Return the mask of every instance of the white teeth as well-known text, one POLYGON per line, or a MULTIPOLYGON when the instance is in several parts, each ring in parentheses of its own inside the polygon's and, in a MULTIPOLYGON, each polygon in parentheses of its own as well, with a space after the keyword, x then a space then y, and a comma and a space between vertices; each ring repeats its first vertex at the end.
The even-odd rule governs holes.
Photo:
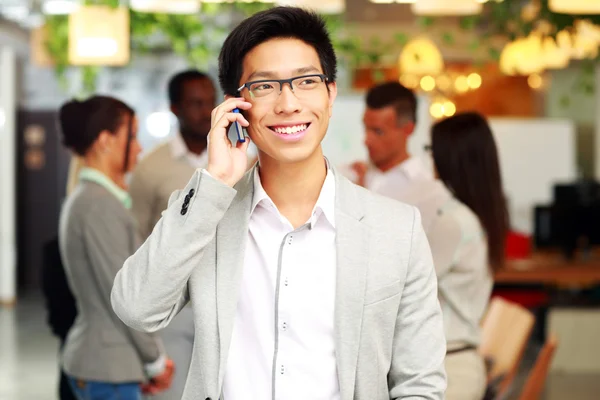
POLYGON ((283 134, 294 134, 303 130, 307 129, 307 124, 303 124, 301 125, 286 127, 277 127, 273 129, 278 133, 283 134))

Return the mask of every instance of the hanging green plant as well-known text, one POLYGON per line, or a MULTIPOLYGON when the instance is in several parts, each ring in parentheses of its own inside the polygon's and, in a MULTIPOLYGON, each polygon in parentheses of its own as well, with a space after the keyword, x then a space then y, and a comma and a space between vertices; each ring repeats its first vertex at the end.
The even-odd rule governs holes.
MULTIPOLYGON (((203 3, 201 11, 198 15, 190 15, 147 13, 130 10, 130 41, 132 57, 153 52, 169 51, 186 59, 190 65, 200 68, 207 68, 210 63, 216 60, 221 44, 230 28, 224 14, 236 14, 244 17, 269 7, 267 3, 247 3, 203 3)), ((47 52, 54 63, 54 69, 60 85, 65 91, 70 91, 66 76, 67 70, 76 70, 80 73, 81 81, 77 95, 82 97, 95 91, 97 76, 102 68, 94 66, 76 67, 69 65, 68 57, 69 35, 68 16, 48 16, 46 20, 47 38, 45 45, 47 52)), ((87 0, 84 4, 89 5, 93 4, 114 7, 119 6, 119 0, 87 0)))

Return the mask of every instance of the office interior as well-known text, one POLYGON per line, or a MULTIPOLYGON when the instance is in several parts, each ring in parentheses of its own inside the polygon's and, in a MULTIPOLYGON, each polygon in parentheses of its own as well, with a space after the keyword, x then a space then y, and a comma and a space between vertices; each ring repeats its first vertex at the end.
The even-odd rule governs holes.
MULTIPOLYGON (((330 162, 340 166, 366 158, 362 117, 366 90, 380 82, 393 79, 414 90, 418 98, 418 123, 409 143, 410 154, 425 155, 432 123, 464 111, 476 111, 487 117, 497 144, 510 219, 506 266, 495 274, 493 296, 526 310, 531 319, 498 321, 496 331, 524 331, 518 342, 504 342, 494 351, 514 355, 502 378, 507 378, 506 399, 524 399, 523 390, 535 380, 540 389, 527 399, 574 400, 598 399, 600 388, 600 142, 600 2, 595 0, 287 0, 283 3, 313 8, 327 17, 339 59, 338 95, 323 149, 330 162), (551 357, 542 357, 550 338, 557 338, 551 357)), ((170 76, 191 66, 207 72, 216 82, 218 49, 229 31, 244 17, 281 3, 253 2, 164 0, 158 1, 0 0, 0 372, 0 400, 48 400, 56 398, 59 344, 49 329, 42 291, 43 245, 57 235, 60 209, 65 196, 71 154, 61 145, 57 123, 58 108, 67 100, 97 93, 110 94, 134 106, 140 122, 138 136, 145 153, 174 135, 177 121, 170 111, 166 91, 170 76)))

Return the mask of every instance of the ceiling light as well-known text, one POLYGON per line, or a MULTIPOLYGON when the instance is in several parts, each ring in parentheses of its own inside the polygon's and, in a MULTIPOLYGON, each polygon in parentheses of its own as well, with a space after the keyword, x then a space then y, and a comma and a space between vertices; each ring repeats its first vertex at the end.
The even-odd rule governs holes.
POLYGON ((484 5, 476 0, 419 0, 412 4, 411 8, 414 13, 418 15, 437 16, 473 15, 481 13, 484 5))
POLYGON ((572 14, 600 14, 600 1, 596 0, 549 0, 548 6, 550 10, 557 13, 572 14))
POLYGON ((131 0, 130 5, 133 10, 144 12, 162 13, 183 14, 197 14, 200 10, 200 5, 198 0, 131 0))
POLYGON ((80 1, 70 0, 48 0, 42 4, 42 10, 44 14, 49 15, 67 15, 73 12, 78 9, 80 5, 80 1))

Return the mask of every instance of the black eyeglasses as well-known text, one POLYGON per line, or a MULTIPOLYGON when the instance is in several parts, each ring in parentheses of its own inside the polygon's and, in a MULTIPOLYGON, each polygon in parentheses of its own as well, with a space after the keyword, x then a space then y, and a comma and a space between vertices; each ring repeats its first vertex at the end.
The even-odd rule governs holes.
POLYGON ((289 84, 291 91, 299 98, 310 97, 311 93, 328 81, 327 77, 323 74, 309 74, 286 79, 274 79, 251 81, 244 84, 238 90, 239 93, 246 87, 253 99, 269 100, 273 100, 277 98, 283 89, 284 84, 289 84), (277 86, 279 89, 277 92, 277 86))

